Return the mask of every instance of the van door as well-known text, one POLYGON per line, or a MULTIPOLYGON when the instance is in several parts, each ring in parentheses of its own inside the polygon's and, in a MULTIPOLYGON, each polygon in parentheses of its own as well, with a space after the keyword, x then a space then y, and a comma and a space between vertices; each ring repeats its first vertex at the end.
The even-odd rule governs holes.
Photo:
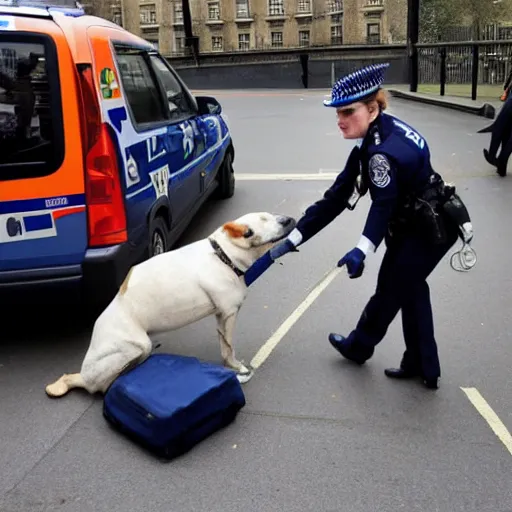
POLYGON ((179 223, 197 201, 200 191, 200 168, 195 165, 195 161, 200 154, 201 142, 194 124, 187 119, 192 115, 190 110, 179 108, 170 108, 170 104, 166 97, 166 87, 171 87, 159 69, 159 63, 154 52, 125 43, 114 43, 115 58, 124 97, 128 108, 127 121, 118 135, 121 151, 128 155, 126 161, 128 169, 131 165, 136 171, 133 179, 127 174, 127 209, 129 221, 134 225, 136 221, 131 212, 140 211, 141 207, 147 212, 155 201, 164 195, 168 196, 173 225, 179 223))
POLYGON ((197 125, 197 113, 191 99, 186 90, 171 70, 168 64, 157 52, 152 52, 150 56, 151 65, 163 88, 171 115, 172 125, 171 132, 173 137, 181 144, 183 158, 181 162, 176 161, 172 167, 170 186, 174 194, 181 196, 186 194, 187 198, 186 210, 190 210, 197 204, 197 200, 203 191, 205 163, 204 159, 205 153, 205 140, 197 125))
POLYGON ((19 270, 68 265, 79 265, 83 259, 87 244, 87 227, 84 191, 84 180, 79 106, 76 70, 65 38, 60 28, 52 20, 34 17, 26 18, 0 15, 0 28, 15 24, 17 31, 0 29, 0 271, 19 270))

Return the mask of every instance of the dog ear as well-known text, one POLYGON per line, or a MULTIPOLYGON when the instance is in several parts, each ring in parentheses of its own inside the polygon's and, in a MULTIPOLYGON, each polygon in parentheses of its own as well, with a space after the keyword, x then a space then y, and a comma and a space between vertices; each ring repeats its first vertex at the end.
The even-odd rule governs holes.
POLYGON ((248 237, 253 235, 252 230, 246 225, 240 224, 233 222, 229 222, 223 225, 223 229, 227 232, 230 237, 235 238, 248 237))

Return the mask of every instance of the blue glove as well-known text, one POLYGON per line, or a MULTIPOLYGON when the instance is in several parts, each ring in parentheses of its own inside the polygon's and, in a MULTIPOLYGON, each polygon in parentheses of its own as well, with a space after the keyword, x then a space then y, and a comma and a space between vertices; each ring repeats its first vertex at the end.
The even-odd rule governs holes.
POLYGON ((362 250, 358 248, 354 248, 345 255, 338 263, 338 268, 344 265, 348 266, 347 267, 348 274, 351 279, 360 277, 364 270, 364 261, 366 256, 362 250))
POLYGON ((244 278, 246 286, 249 286, 267 270, 275 261, 278 258, 289 252, 293 251, 298 252, 294 244, 290 240, 286 239, 284 241, 276 245, 257 260, 253 264, 245 273, 244 278))
POLYGON ((269 250, 270 256, 274 261, 289 252, 298 252, 295 246, 289 239, 285 239, 285 240, 276 245, 271 249, 269 250))

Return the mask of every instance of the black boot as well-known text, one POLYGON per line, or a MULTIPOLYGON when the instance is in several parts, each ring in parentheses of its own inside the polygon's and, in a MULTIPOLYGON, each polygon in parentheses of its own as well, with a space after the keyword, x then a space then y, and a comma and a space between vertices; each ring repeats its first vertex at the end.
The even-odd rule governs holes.
POLYGON ((410 369, 398 368, 387 368, 384 372, 387 377, 397 379, 412 379, 417 377, 422 377, 423 384, 426 388, 431 389, 439 389, 439 378, 429 379, 423 378, 421 372, 410 369))
POLYGON ((436 390, 439 389, 440 385, 440 379, 438 378, 434 378, 436 379, 425 379, 424 378, 423 383, 428 389, 432 389, 436 390))
POLYGON ((335 333, 330 333, 328 339, 332 346, 344 357, 360 365, 364 364, 374 353, 373 347, 367 347, 349 340, 343 336, 335 333))
POLYGON ((420 376, 420 373, 409 369, 399 368, 387 368, 384 372, 386 376, 390 378, 401 379, 411 379, 420 376))

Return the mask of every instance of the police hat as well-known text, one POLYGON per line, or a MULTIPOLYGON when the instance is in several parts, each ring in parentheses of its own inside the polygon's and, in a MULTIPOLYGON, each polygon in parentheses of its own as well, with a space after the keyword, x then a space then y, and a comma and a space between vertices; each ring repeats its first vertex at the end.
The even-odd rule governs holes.
POLYGON ((332 89, 331 98, 323 102, 326 107, 338 107, 345 106, 363 99, 373 94, 379 90, 384 80, 384 71, 389 67, 389 63, 383 63, 381 64, 369 65, 340 78, 334 85, 332 89))

